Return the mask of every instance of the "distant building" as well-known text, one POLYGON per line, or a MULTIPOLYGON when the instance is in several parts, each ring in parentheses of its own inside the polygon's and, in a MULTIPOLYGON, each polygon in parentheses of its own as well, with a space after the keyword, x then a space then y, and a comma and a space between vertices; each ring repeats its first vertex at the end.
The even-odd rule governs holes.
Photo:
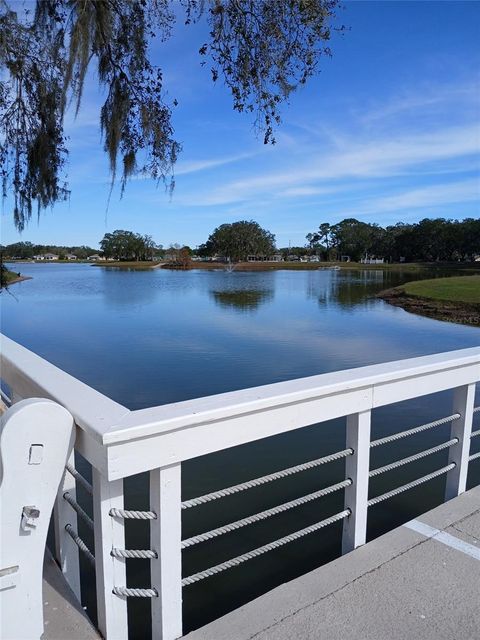
POLYGON ((270 261, 275 262, 281 262, 283 261, 283 257, 282 254, 273 254, 269 259, 270 261))
POLYGON ((383 264, 384 262, 384 258, 380 258, 366 257, 360 260, 360 262, 363 264, 383 264))
POLYGON ((320 262, 320 259, 318 255, 313 255, 309 257, 309 262, 320 262))
POLYGON ((41 254, 34 256, 33 255, 34 260, 51 261, 56 261, 60 258, 57 254, 49 253, 44 253, 46 254, 41 254))
POLYGON ((73 254, 66 254, 65 258, 67 259, 65 260, 73 261, 77 260, 77 256, 73 254))
POLYGON ((89 261, 105 261, 105 257, 101 256, 98 254, 93 254, 95 255, 88 256, 87 259, 89 261))

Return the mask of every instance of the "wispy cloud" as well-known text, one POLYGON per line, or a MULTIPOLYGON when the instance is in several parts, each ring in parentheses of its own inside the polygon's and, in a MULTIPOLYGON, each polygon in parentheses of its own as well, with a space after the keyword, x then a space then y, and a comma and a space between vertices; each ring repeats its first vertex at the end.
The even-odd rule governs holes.
POLYGON ((260 153, 259 151, 255 152, 248 152, 235 155, 218 158, 211 158, 185 161, 181 161, 176 165, 175 172, 176 175, 184 175, 218 167, 254 157, 260 153))
POLYGON ((342 143, 342 149, 321 155, 316 152, 312 153, 299 164, 297 158, 292 158, 292 164, 277 171, 259 174, 258 169, 255 174, 241 180, 235 180, 207 192, 197 192, 194 197, 182 199, 182 203, 200 206, 209 206, 227 204, 255 199, 261 194, 276 198, 279 194, 285 197, 299 197, 324 193, 328 182, 329 191, 333 188, 332 182, 344 180, 363 180, 396 177, 400 175, 416 174, 420 166, 424 175, 429 173, 429 165, 433 165, 432 173, 438 173, 438 167, 435 163, 469 157, 473 160, 471 168, 478 167, 478 162, 475 158, 480 150, 480 126, 475 122, 463 126, 437 130, 414 136, 410 135, 381 137, 361 143, 355 139, 342 143))

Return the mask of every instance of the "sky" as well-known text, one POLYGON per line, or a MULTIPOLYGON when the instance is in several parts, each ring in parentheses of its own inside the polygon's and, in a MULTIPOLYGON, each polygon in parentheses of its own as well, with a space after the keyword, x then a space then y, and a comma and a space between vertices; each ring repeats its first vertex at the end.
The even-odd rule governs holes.
POLYGON ((346 1, 335 22, 348 28, 343 34, 335 33, 330 44, 334 56, 321 59, 321 72, 298 91, 282 109, 282 123, 276 132, 277 145, 267 146, 253 128, 251 115, 235 113, 226 87, 211 82, 208 66, 201 67, 198 50, 206 38, 206 25, 178 26, 169 42, 155 44, 151 59, 162 67, 168 98, 179 100, 173 116, 176 139, 184 146, 175 170, 176 187, 171 197, 151 180, 139 177, 130 182, 122 198, 116 188, 108 205, 110 175, 99 132, 99 110, 104 97, 97 87, 94 69, 89 75, 81 110, 76 120, 70 111, 65 125, 70 153, 67 174, 71 194, 68 201, 34 217, 21 235, 16 231, 8 201, 1 213, 2 245, 24 240, 44 244, 97 246, 104 234, 119 228, 150 235, 164 247, 176 242, 196 248, 220 224, 252 219, 276 235, 277 247, 305 245, 305 236, 323 222, 334 223, 348 217, 385 226, 399 221, 414 222, 427 217, 467 218, 480 216, 480 2, 390 1, 372 2, 346 1))

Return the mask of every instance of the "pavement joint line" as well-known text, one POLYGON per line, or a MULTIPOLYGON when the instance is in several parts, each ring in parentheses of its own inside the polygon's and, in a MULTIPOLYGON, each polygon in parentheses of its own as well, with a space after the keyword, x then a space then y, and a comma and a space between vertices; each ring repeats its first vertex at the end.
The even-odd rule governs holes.
POLYGON ((480 548, 479 548, 456 537, 450 534, 430 526, 418 520, 414 519, 402 525, 428 538, 433 539, 447 546, 463 553, 475 559, 480 561, 480 548))

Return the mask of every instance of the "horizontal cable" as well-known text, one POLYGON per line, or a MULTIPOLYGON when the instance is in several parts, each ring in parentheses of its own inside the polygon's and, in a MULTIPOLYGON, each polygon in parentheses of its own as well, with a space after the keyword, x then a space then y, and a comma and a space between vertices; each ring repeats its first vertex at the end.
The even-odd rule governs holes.
POLYGON ((69 492, 64 492, 63 497, 66 501, 76 512, 86 523, 93 531, 94 525, 93 521, 87 513, 83 509, 74 499, 69 492))
POLYGON ((67 463, 66 468, 69 473, 79 482, 90 495, 93 495, 93 488, 91 484, 69 463, 67 463))
POLYGON ((79 537, 77 533, 70 524, 65 525, 65 530, 79 548, 86 556, 90 563, 95 567, 95 558, 83 540, 79 537))
POLYGON ((156 551, 148 550, 129 550, 117 548, 113 547, 111 551, 111 556, 119 558, 127 558, 150 559, 155 559, 159 557, 156 551))
POLYGON ((461 417, 459 413, 456 413, 451 415, 417 427, 372 441, 370 444, 371 448, 404 438, 429 429, 439 426, 457 419, 461 417))
POLYGON ((109 512, 109 516, 125 519, 152 520, 157 518, 157 514, 152 511, 146 511, 126 510, 122 509, 112 508, 109 512))
POLYGON ((198 544, 243 527, 265 519, 324 496, 349 486, 352 485, 352 480, 348 478, 344 481, 299 498, 244 518, 201 534, 189 538, 182 541, 181 545, 182 549, 198 544))
POLYGON ((126 587, 113 587, 112 591, 115 595, 125 597, 145 597, 149 598, 158 597, 158 591, 155 589, 128 588, 126 587))
POLYGON ((471 433, 471 438, 477 437, 480 436, 480 428, 479 430, 473 431, 471 433))
POLYGON ((201 496, 182 502, 181 509, 187 509, 193 507, 246 490, 282 478, 343 458, 353 454, 353 449, 349 448, 348 449, 331 454, 321 458, 304 463, 270 474, 201 496))
POLYGON ((469 461, 472 461, 476 459, 480 458, 480 451, 476 453, 469 456, 469 461))
POLYGON ((347 517, 351 514, 351 510, 347 509, 317 523, 253 550, 210 568, 182 579, 182 586, 186 586, 194 583, 223 571, 239 565, 244 562, 259 556, 316 531, 322 528, 347 517))
POLYGON ((404 465, 415 461, 450 447, 459 442, 459 438, 454 438, 435 447, 423 451, 403 459, 394 462, 379 468, 370 471, 369 477, 374 477, 404 465))
POLYGON ((450 463, 449 465, 427 475, 412 482, 397 488, 391 491, 373 498, 368 501, 368 505, 369 507, 395 496, 401 493, 417 486, 423 483, 435 478, 453 469, 457 465, 454 463, 450 463))

